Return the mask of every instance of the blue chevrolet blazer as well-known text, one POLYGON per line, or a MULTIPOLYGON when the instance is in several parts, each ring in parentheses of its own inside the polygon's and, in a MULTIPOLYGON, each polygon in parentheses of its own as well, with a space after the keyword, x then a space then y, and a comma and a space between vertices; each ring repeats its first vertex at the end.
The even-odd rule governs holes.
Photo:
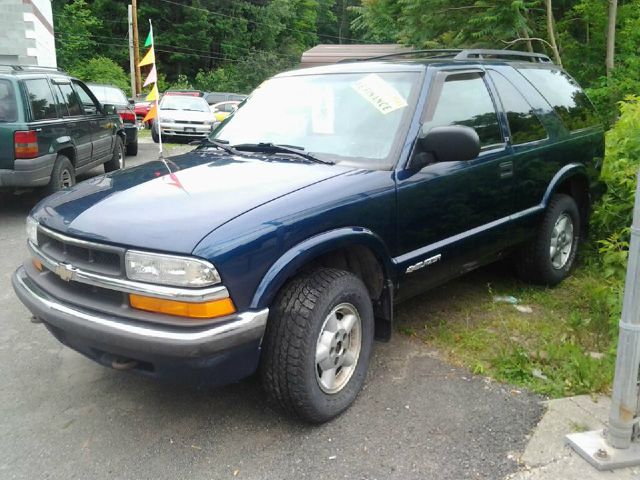
POLYGON ((26 219, 30 257, 15 273, 12 283, 19 298, 59 341, 105 366, 204 386, 229 383, 259 371, 269 401, 297 418, 316 423, 334 418, 353 402, 364 383, 375 339, 388 339, 392 332, 395 303, 496 259, 512 254, 523 279, 554 286, 568 274, 587 226, 590 205, 598 190, 598 175, 604 147, 603 132, 589 100, 574 80, 544 55, 490 50, 433 52, 335 64, 279 74, 260 85, 245 102, 191 153, 92 178, 43 200, 26 219))

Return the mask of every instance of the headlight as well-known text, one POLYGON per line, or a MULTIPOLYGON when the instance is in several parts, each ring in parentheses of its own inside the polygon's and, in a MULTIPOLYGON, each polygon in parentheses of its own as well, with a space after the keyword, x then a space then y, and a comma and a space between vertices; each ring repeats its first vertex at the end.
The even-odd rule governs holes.
POLYGON ((208 262, 200 259, 134 251, 127 251, 125 255, 126 273, 128 279, 157 284, 184 287, 202 287, 212 285, 220 282, 220 277, 215 267, 208 262))
POLYGON ((37 232, 38 228, 38 222, 30 216, 26 220, 26 231, 27 239, 33 244, 37 246, 38 244, 37 232))
POLYGON ((162 116, 161 118, 160 116, 160 122, 173 123, 174 121, 174 119, 170 117, 166 117, 162 116))
POLYGON ((205 120, 204 123, 206 125, 212 125, 214 124, 216 120, 214 119, 210 120, 205 120))

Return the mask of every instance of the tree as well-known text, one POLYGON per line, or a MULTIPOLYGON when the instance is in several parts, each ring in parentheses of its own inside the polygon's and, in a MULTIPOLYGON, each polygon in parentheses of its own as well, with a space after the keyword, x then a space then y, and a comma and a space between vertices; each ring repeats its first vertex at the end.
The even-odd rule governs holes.
POLYGON ((117 86, 127 92, 129 88, 129 77, 122 68, 111 59, 104 57, 95 57, 86 62, 78 62, 69 72, 80 79, 87 82, 110 84, 117 86))
POLYGON ((61 12, 58 17, 56 44, 57 50, 57 58, 59 66, 66 69, 70 69, 92 57, 95 52, 97 43, 92 33, 101 26, 101 21, 96 18, 91 11, 85 0, 75 0, 64 5, 61 12))
POLYGON ((555 23, 553 13, 552 0, 545 0, 546 12, 546 19, 547 31, 549 39, 555 60, 558 65, 562 66, 561 58, 557 44, 555 30, 555 23))

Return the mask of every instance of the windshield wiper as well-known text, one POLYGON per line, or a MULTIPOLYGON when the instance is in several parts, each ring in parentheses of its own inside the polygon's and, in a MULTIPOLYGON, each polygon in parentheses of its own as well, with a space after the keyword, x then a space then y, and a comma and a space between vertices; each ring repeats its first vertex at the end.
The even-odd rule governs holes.
POLYGON ((238 150, 243 150, 256 152, 273 153, 287 153, 296 155, 306 159, 315 163, 319 163, 333 166, 334 162, 323 160, 311 154, 305 152, 303 147, 291 145, 280 144, 276 144, 269 142, 261 142, 259 143, 253 143, 237 144, 232 147, 238 150))
POLYGON ((235 148, 228 145, 228 142, 211 139, 207 137, 201 141, 197 142, 202 146, 214 146, 230 154, 234 155, 238 155, 242 156, 242 153, 236 150, 235 148))

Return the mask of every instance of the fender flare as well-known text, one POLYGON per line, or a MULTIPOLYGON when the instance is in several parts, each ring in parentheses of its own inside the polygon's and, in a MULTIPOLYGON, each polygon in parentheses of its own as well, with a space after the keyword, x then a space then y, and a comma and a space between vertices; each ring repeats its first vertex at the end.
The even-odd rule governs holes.
POLYGON ((549 183, 542 200, 541 205, 544 209, 547 207, 551 197, 563 181, 570 177, 578 175, 583 176, 588 181, 588 176, 585 165, 581 163, 570 163, 561 168, 554 176, 549 183))
POLYGON ((251 301, 250 309, 256 309, 263 308, 269 305, 277 293, 287 280, 306 263, 322 254, 344 247, 357 245, 368 247, 380 262, 385 278, 395 278, 395 271, 391 257, 383 240, 370 230, 360 227, 344 227, 321 233, 309 238, 289 249, 274 262, 260 282, 251 301))

